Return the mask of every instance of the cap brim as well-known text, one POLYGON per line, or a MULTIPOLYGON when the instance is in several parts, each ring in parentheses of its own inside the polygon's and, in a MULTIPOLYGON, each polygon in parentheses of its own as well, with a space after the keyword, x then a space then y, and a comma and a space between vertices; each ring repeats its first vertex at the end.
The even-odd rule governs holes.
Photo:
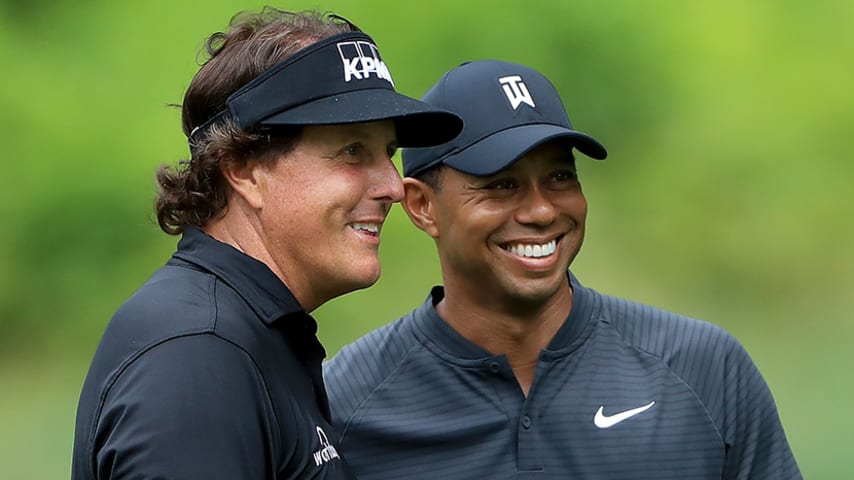
POLYGON ((369 89, 348 92, 314 100, 271 116, 259 122, 260 125, 269 126, 298 125, 323 125, 344 124, 375 121, 390 119, 395 121, 397 141, 400 147, 409 147, 413 148, 434 146, 450 141, 461 132, 463 125, 462 119, 454 113, 433 107, 425 103, 387 89, 369 89))
POLYGON ((566 140, 569 145, 590 157, 596 159, 604 159, 608 155, 605 147, 589 135, 560 126, 545 124, 519 126, 501 131, 487 137, 473 144, 466 149, 447 156, 442 162, 465 173, 478 176, 492 175, 508 167, 537 146, 552 140, 566 140))

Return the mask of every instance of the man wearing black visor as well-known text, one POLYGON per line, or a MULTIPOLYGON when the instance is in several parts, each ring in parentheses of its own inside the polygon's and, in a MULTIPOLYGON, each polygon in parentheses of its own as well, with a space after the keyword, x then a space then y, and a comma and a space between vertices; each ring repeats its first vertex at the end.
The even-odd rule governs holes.
POLYGON ((228 32, 211 35, 206 44, 211 56, 192 80, 183 101, 183 124, 192 156, 174 168, 163 166, 158 172, 157 220, 164 232, 181 236, 175 255, 114 314, 95 354, 79 401, 71 476, 74 480, 133 478, 212 479, 353 478, 334 439, 320 364, 326 353, 316 337, 317 325, 309 313, 333 297, 374 284, 381 272, 377 254, 381 228, 391 205, 403 197, 402 181, 390 159, 397 148, 435 146, 456 137, 463 125, 458 116, 396 93, 392 77, 373 40, 339 16, 266 10, 234 17, 228 32))

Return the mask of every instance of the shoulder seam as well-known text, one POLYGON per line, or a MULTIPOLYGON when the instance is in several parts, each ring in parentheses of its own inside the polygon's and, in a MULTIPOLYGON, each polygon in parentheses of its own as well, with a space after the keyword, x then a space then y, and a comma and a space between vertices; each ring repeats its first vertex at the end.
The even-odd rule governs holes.
MULTIPOLYGON (((98 404, 90 429, 90 440, 89 451, 94 451, 95 433, 102 414, 106 399, 114 386, 127 370, 132 365, 145 354, 158 346, 169 342, 191 337, 208 335, 231 345, 242 353, 251 363, 263 385, 265 395, 275 419, 273 423, 277 437, 281 439, 281 433, 279 429, 279 414, 272 400, 272 396, 268 382, 257 362, 250 352, 237 343, 216 333, 214 328, 216 324, 216 301, 215 296, 212 292, 211 297, 212 312, 210 325, 206 328, 180 332, 152 343, 139 350, 131 356, 111 375, 99 397, 98 404)), ((216 278, 212 276, 212 287, 215 287, 216 278)))
POLYGON ((611 327, 625 345, 642 353, 656 359, 663 364, 664 364, 670 374, 672 375, 687 388, 691 391, 692 395, 695 397, 702 407, 704 412, 714 429, 722 445, 726 445, 722 432, 709 411, 705 401, 696 391, 693 386, 683 379, 674 369, 669 362, 667 362, 659 355, 649 351, 633 343, 627 341, 621 330, 609 322, 605 322, 611 327))
POLYGON ((131 365, 133 364, 146 353, 158 346, 166 343, 191 337, 207 335, 220 340, 232 346, 241 352, 249 360, 257 374, 263 386, 266 399, 270 406, 274 416, 274 420, 273 425, 276 431, 277 437, 281 439, 281 433, 279 430, 279 414, 275 407, 267 380, 253 356, 243 347, 228 339, 209 331, 201 331, 172 336, 168 338, 150 345, 141 351, 119 369, 110 380, 102 393, 100 397, 97 411, 91 426, 89 451, 94 451, 95 434, 101 417, 106 398, 113 387, 131 365))
POLYGON ((372 389, 356 407, 348 417, 343 427, 339 436, 339 442, 343 449, 344 440, 353 422, 357 415, 364 406, 374 395, 379 389, 383 386, 407 363, 408 359, 412 352, 419 348, 421 342, 414 342, 410 348, 403 354, 395 367, 372 389))

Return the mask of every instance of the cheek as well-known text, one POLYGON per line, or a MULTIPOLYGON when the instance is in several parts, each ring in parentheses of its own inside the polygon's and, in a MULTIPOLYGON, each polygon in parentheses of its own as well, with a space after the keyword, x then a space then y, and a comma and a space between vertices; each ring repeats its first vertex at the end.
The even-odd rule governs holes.
POLYGON ((491 236, 502 229, 513 215, 504 209, 485 208, 484 205, 470 209, 462 209, 453 213, 448 217, 450 221, 443 226, 447 236, 454 239, 457 244, 478 245, 488 241, 491 236))
POLYGON ((583 196, 577 201, 578 216, 580 221, 584 221, 586 218, 588 210, 588 205, 586 200, 583 196))
POLYGON ((324 171, 315 170, 311 173, 313 182, 307 187, 317 194, 322 194, 338 203, 356 203, 370 194, 371 189, 382 183, 382 179, 374 175, 375 169, 370 169, 354 165, 341 165, 336 168, 325 169, 324 171))
POLYGON ((264 177, 263 188, 267 197, 276 202, 288 202, 299 194, 294 192, 301 192, 310 187, 312 178, 305 169, 298 163, 294 161, 289 161, 281 160, 276 165, 267 171, 264 177))
POLYGON ((578 222, 583 222, 585 221, 588 209, 588 205, 585 196, 579 190, 572 195, 569 195, 561 201, 563 211, 572 217, 578 222))
POLYGON ((312 182, 298 171, 291 169, 278 171, 276 176, 264 185, 264 206, 261 213, 262 219, 267 229, 277 232, 277 235, 290 237, 297 236, 299 231, 307 229, 316 222, 316 217, 323 214, 317 210, 322 207, 317 202, 324 198, 321 192, 316 192, 316 182, 312 182))

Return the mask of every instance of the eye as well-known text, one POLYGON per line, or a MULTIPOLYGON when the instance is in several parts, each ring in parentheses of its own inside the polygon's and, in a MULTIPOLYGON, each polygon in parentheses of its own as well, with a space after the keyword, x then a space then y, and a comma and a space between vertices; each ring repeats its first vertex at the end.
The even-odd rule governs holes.
POLYGON ((558 182, 572 182, 578 180, 577 172, 573 170, 560 170, 555 172, 552 176, 553 181, 558 182))
POLYGON ((506 190, 518 188, 518 184, 512 179, 500 179, 495 181, 488 184, 485 188, 495 190, 506 190))
POLYGON ((361 144, 356 143, 345 146, 343 150, 343 154, 350 156, 357 156, 361 153, 362 149, 361 144))

